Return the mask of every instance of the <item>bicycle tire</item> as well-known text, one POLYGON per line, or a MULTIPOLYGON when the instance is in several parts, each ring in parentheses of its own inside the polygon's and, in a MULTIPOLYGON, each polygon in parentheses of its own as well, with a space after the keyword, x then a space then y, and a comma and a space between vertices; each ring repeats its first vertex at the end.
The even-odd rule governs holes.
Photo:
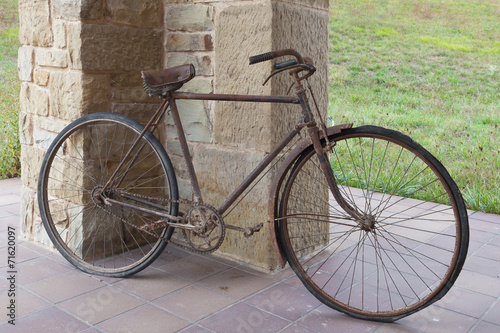
MULTIPOLYGON (((71 263, 79 269, 87 273, 112 277, 125 277, 143 270, 159 256, 167 244, 163 239, 170 239, 173 231, 172 227, 163 227, 155 231, 138 229, 144 225, 159 220, 153 215, 115 204, 109 205, 98 201, 92 194, 97 190, 102 189, 136 139, 145 127, 134 120, 122 115, 110 113, 94 113, 79 118, 63 129, 50 145, 42 163, 38 185, 38 201, 41 218, 47 234, 60 253, 71 263)), ((106 193, 107 197, 145 207, 160 209, 174 217, 178 212, 178 193, 177 182, 172 164, 162 145, 151 132, 147 131, 109 187, 106 193)))
POLYGON ((374 126, 363 126, 342 131, 329 137, 334 146, 329 154, 330 165, 335 176, 342 199, 357 211, 360 215, 351 214, 333 198, 312 145, 305 149, 292 165, 281 193, 278 221, 279 243, 289 264, 306 287, 315 297, 328 306, 356 318, 386 322, 391 322, 423 309, 443 297, 455 282, 466 258, 469 238, 467 211, 459 189, 442 164, 420 145, 404 134, 374 126))

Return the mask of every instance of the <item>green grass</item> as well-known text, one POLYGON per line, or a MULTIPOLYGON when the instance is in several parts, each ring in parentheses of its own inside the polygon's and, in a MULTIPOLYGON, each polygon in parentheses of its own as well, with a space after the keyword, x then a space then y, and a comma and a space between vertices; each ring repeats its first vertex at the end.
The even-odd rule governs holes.
POLYGON ((0 20, 0 178, 7 178, 19 176, 20 172, 20 149, 18 123, 19 107, 19 91, 20 83, 17 73, 17 51, 20 45, 18 39, 19 30, 17 18, 17 0, 7 0, 0 2, 0 13, 2 13, 0 20))
POLYGON ((500 214, 500 108, 500 21, 498 17, 500 2, 495 0, 483 1, 429 0, 416 1, 402 0, 330 0, 329 48, 330 70, 329 112, 336 123, 353 122, 357 125, 372 124, 398 130, 409 135, 436 156, 446 167, 461 189, 469 209, 500 214))

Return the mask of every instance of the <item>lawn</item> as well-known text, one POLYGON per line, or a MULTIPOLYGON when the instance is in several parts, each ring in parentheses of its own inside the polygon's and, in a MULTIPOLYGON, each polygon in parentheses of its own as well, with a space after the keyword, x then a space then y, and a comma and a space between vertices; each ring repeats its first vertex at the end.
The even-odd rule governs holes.
POLYGON ((18 126, 19 102, 19 93, 20 83, 17 73, 17 51, 20 45, 18 39, 19 30, 17 8, 18 0, 3 0, 0 3, 0 12, 2 16, 0 20, 0 179, 19 176, 20 170, 20 163, 19 161, 20 149, 18 126))
POLYGON ((329 46, 330 68, 329 113, 336 123, 353 122, 357 125, 372 124, 395 129, 409 135, 442 161, 458 184, 470 209, 500 214, 500 95, 500 1, 491 0, 487 1, 427 0, 416 1, 366 0, 330 0, 329 46))

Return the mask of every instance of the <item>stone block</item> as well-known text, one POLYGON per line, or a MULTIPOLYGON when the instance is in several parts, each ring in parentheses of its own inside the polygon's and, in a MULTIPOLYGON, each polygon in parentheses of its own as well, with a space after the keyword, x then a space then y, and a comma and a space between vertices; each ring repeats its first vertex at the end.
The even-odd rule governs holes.
POLYGON ((49 80, 50 74, 50 72, 44 69, 36 69, 33 76, 34 82, 34 83, 40 86, 47 86, 49 80))
POLYGON ((161 26, 162 20, 162 0, 143 0, 139 1, 135 0, 106 0, 106 4, 105 19, 114 23, 120 23, 139 27, 150 28, 156 28, 161 26))
POLYGON ((53 72, 50 77, 49 83, 50 99, 50 115, 54 117, 69 121, 74 120, 88 113, 101 112, 109 111, 109 76, 104 74, 86 74, 78 72, 53 72))
POLYGON ((66 26, 63 20, 54 20, 53 24, 52 25, 54 41, 54 47, 59 48, 61 49, 66 48, 66 35, 67 37, 66 30, 66 26))
POLYGON ((170 158, 175 171, 176 177, 179 179, 183 179, 188 181, 190 179, 189 175, 184 158, 181 156, 171 154, 173 155, 169 155, 170 158))
POLYGON ((201 34, 197 33, 193 34, 181 33, 170 33, 167 37, 166 47, 167 51, 212 51, 213 47, 212 36, 209 34, 201 34))
POLYGON ((21 46, 18 51, 18 73, 20 81, 26 81, 30 82, 33 78, 33 72, 34 64, 33 60, 34 56, 34 48, 30 46, 21 46))
POLYGON ((111 81, 111 87, 121 88, 122 87, 142 87, 142 82, 143 82, 140 71, 127 71, 125 72, 113 73, 110 75, 111 81))
POLYGON ((27 188, 23 187, 21 194, 21 234, 23 237, 32 238, 31 232, 32 234, 33 215, 36 195, 35 192, 27 188))
POLYGON ((40 87, 34 84, 28 83, 22 83, 20 93, 20 108, 22 112, 29 114, 34 114, 42 116, 47 116, 49 109, 49 96, 46 89, 40 87))
MULTIPOLYGON (((179 197, 186 200, 193 200, 194 198, 192 186, 189 180, 178 179, 178 183, 179 197)), ((181 211, 185 211, 188 209, 186 208, 182 208, 181 206, 181 211)))
MULTIPOLYGON (((316 8, 314 9, 326 10, 326 12, 329 8, 329 0, 284 0, 282 1, 285 6, 292 7, 291 5, 296 5, 307 7, 316 8)), ((296 7, 300 8, 301 7, 295 6, 296 7)))
POLYGON ((183 86, 180 90, 188 92, 199 93, 204 93, 208 94, 213 92, 212 80, 211 79, 199 78, 195 78, 183 85, 183 86))
POLYGON ((24 112, 20 112, 19 115, 19 132, 20 136, 19 136, 21 145, 22 144, 31 145, 33 144, 33 126, 32 119, 31 115, 24 112))
POLYGON ((68 66, 68 55, 67 51, 63 50, 54 49, 38 48, 35 53, 35 60, 38 66, 42 66, 55 67, 59 67, 63 68, 68 66))
POLYGON ((112 112, 124 115, 129 117, 145 125, 147 122, 157 109, 159 105, 158 104, 144 103, 112 103, 112 112))
POLYGON ((82 102, 81 106, 82 110, 82 115, 91 113, 100 112, 106 112, 110 110, 110 106, 109 95, 110 80, 109 75, 105 74, 82 74, 81 79, 83 89, 82 102))
POLYGON ((72 69, 89 70, 112 71, 133 71, 153 69, 157 69, 161 64, 162 59, 163 39, 162 30, 141 29, 129 27, 98 24, 70 23, 68 26, 68 48, 70 55, 72 69))
POLYGON ((54 121, 53 119, 46 117, 34 117, 33 122, 34 127, 40 130, 46 131, 58 134, 59 133, 69 124, 69 122, 61 121, 54 121))
POLYGON ((21 176, 23 186, 32 189, 36 189, 37 187, 38 178, 42 162, 46 151, 29 145, 21 144, 21 163, 22 167, 21 176))
POLYGON ((209 5, 194 5, 190 4, 188 5, 167 6, 166 10, 165 21, 167 29, 171 31, 187 31, 191 32, 202 31, 209 31, 214 29, 213 18, 213 7, 209 5))
POLYGON ((184 64, 193 64, 197 75, 208 76, 213 75, 214 73, 212 65, 212 58, 208 55, 204 55, 188 53, 178 52, 174 52, 169 54, 166 66, 168 68, 184 64))
POLYGON ((50 20, 49 0, 19 0, 19 23, 20 27, 19 34, 20 43, 27 45, 47 47, 52 46, 53 38, 50 20))
MULTIPOLYGON (((166 140, 165 149, 170 156, 172 155, 183 156, 183 154, 181 146, 179 141, 171 139, 167 141, 166 140)), ((190 150, 190 152, 192 148, 191 146, 190 150)))
POLYGON ((35 128, 33 131, 33 144, 37 147, 47 150, 55 138, 57 134, 52 132, 48 132, 43 130, 40 130, 35 128))
POLYGON ((152 98, 145 92, 143 88, 124 88, 120 89, 113 89, 111 95, 111 102, 130 103, 142 103, 155 102, 158 100, 152 98))
POLYGON ((57 118, 70 121, 76 119, 82 115, 81 105, 82 101, 83 91, 81 80, 82 73, 74 72, 53 72, 49 81, 50 103, 50 109, 49 111, 51 116, 57 118))
MULTIPOLYGON (((201 142, 212 142, 212 125, 210 121, 210 113, 208 108, 208 104, 206 101, 192 100, 177 100, 176 102, 184 131, 187 140, 201 142)), ((167 134, 169 138, 177 138, 177 132, 174 126, 172 117, 166 117, 167 129, 167 134)))
POLYGON ((80 20, 78 19, 94 20, 102 18, 104 10, 103 2, 106 0, 51 0, 52 9, 53 17, 59 19, 80 20))

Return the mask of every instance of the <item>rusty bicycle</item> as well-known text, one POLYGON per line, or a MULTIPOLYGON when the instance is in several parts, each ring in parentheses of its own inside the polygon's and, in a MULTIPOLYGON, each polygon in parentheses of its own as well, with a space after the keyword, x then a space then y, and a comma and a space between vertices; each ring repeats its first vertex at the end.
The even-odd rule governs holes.
POLYGON ((195 76, 194 66, 188 64, 167 69, 143 72, 144 88, 152 96, 159 96, 164 100, 145 125, 123 115, 111 113, 95 113, 86 115, 69 124, 53 141, 43 161, 38 182, 38 198, 40 214, 50 239, 65 258, 86 273, 122 278, 137 273, 154 261, 169 243, 200 253, 210 253, 218 249, 229 230, 242 232, 249 237, 263 227, 263 223, 245 227, 230 225, 224 222, 225 213, 273 166, 274 179, 270 193, 267 225, 281 266, 287 262, 310 292, 329 307, 358 318, 390 322, 411 314, 442 298, 454 283, 465 261, 469 236, 467 211, 459 189, 442 164, 420 145, 402 133, 374 126, 353 127, 351 123, 327 127, 314 100, 314 95, 307 79, 316 72, 312 61, 291 48, 250 57, 250 65, 281 58, 267 79, 283 72, 289 73, 295 90, 293 96, 257 96, 179 92, 179 88, 195 76), (204 201, 176 103, 185 100, 201 100, 296 104, 302 114, 291 130, 218 208, 204 201), (168 154, 154 133, 166 114, 172 117, 192 188, 193 200, 180 199, 176 175, 168 154))

